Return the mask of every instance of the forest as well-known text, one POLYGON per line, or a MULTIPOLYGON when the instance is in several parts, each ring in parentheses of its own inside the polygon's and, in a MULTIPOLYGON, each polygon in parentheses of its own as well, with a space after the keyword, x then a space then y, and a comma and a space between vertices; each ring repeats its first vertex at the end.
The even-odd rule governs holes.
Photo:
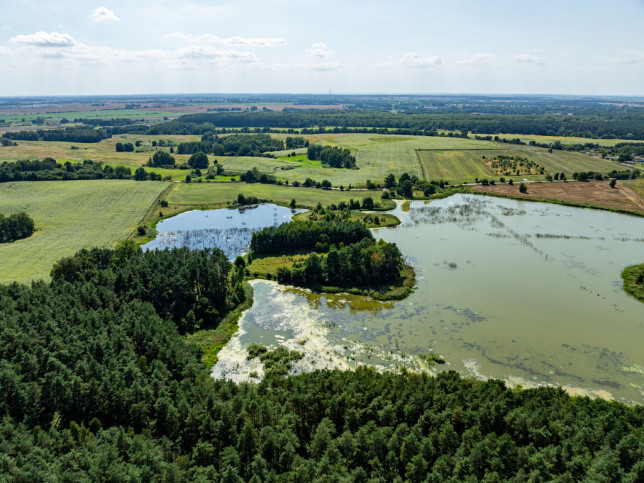
POLYGON ((151 128, 150 134, 203 134, 215 128, 241 128, 246 127, 314 130, 323 128, 337 132, 381 132, 377 129, 394 129, 401 134, 414 134, 437 135, 439 130, 457 131, 476 134, 490 134, 511 133, 529 135, 569 136, 589 138, 620 138, 638 140, 644 139, 644 121, 639 110, 613 111, 609 117, 593 113, 571 116, 548 113, 512 114, 481 114, 457 112, 394 112, 371 110, 299 110, 278 112, 234 112, 191 114, 184 115, 175 120, 159 124, 151 128))
POLYGON ((27 213, 21 212, 6 216, 0 213, 0 243, 5 243, 29 237, 33 234, 35 228, 35 224, 32 218, 27 213))
POLYGON ((259 383, 235 383, 211 379, 196 347, 188 345, 179 333, 192 327, 188 320, 212 303, 222 311, 236 300, 228 261, 217 251, 141 253, 126 243, 115 250, 91 249, 56 265, 51 283, 0 285, 0 471, 5 481, 86 480, 123 481, 297 481, 409 481, 414 482, 532 480, 641 481, 644 477, 644 407, 571 396, 556 388, 510 390, 503 382, 466 380, 453 371, 438 374, 380 373, 365 367, 352 371, 319 371, 286 378, 276 373, 259 383), (167 295, 188 293, 173 305, 167 295))
MULTIPOLYGON (((338 249, 334 246, 330 247, 325 257, 320 257, 314 253, 310 254, 302 261, 293 265, 292 269, 285 267, 279 267, 277 271, 277 282, 307 287, 317 287, 322 285, 337 287, 374 287, 398 281, 401 277, 400 272, 403 267, 403 257, 396 244, 364 238, 359 242, 349 244, 338 249)), ((321 250, 324 250, 324 244, 320 243, 321 250)))
POLYGON ((341 244, 347 245, 359 242, 363 239, 374 240, 372 233, 360 222, 342 221, 303 221, 297 220, 288 223, 284 223, 278 226, 266 227, 254 233, 252 237, 250 246, 252 255, 290 253, 305 250, 313 250, 319 242, 328 250, 332 244, 338 246, 341 244))

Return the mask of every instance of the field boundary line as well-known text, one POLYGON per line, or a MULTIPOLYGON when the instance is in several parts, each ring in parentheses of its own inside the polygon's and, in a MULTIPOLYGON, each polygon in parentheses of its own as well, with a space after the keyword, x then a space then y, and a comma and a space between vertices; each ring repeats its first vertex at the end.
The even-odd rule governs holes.
POLYGON ((416 149, 415 151, 416 157, 421 169, 421 173, 423 177, 423 179, 429 179, 429 173, 421 159, 419 153, 422 149, 416 149))
POLYGON ((143 223, 148 217, 151 213, 155 204, 161 200, 166 198, 164 197, 173 189, 175 185, 178 185, 178 183, 169 182, 168 186, 162 190, 156 198, 152 203, 148 209, 145 214, 139 222, 139 223, 143 223))

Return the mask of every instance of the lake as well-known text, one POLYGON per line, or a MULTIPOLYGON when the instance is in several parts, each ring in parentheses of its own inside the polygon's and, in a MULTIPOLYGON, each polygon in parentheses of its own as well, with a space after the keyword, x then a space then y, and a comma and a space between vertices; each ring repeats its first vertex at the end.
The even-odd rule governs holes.
POLYGON ((221 352, 212 376, 245 381, 263 375, 259 362, 245 360, 245 348, 253 342, 269 345, 282 345, 304 352, 305 357, 293 365, 295 373, 320 368, 350 368, 362 363, 385 370, 406 367, 416 370, 428 368, 417 355, 432 352, 443 356, 448 364, 439 367, 482 379, 492 377, 525 387, 543 384, 563 385, 570 393, 613 398, 629 403, 644 403, 644 305, 623 293, 620 275, 625 266, 641 262, 644 245, 644 221, 639 218, 602 211, 473 195, 456 195, 440 201, 407 203, 394 210, 403 223, 398 227, 373 230, 376 236, 397 244, 417 272, 417 291, 401 302, 378 302, 362 297, 343 294, 323 295, 266 281, 253 281, 254 305, 240 320, 240 331, 221 352))
POLYGON ((293 215, 306 210, 295 210, 272 204, 260 204, 237 208, 213 210, 192 210, 160 221, 156 228, 159 234, 155 239, 141 247, 145 250, 184 247, 195 249, 210 248, 214 247, 222 249, 228 258, 232 259, 247 251, 253 232, 265 227, 278 225, 291 220, 293 215))

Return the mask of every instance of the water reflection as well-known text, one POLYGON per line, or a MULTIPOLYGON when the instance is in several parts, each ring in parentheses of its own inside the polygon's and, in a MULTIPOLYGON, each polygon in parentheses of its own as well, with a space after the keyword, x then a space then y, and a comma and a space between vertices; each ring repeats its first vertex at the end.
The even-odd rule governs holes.
POLYGON ((183 247, 194 249, 210 248, 214 247, 222 249, 228 258, 232 259, 247 251, 253 232, 268 226, 275 226, 290 221, 294 215, 305 210, 293 210, 273 204, 262 204, 238 208, 201 211, 197 210, 186 212, 159 222, 157 226, 158 235, 156 239, 142 246, 143 250, 183 247))
POLYGON ((241 351, 252 342, 289 345, 310 355, 297 370, 370 364, 380 368, 419 367, 417 353, 437 352, 448 361, 447 367, 475 377, 494 377, 525 386, 544 383, 561 385, 575 393, 617 398, 629 402, 644 402, 644 360, 641 343, 644 338, 644 307, 621 290, 620 271, 627 265, 638 262, 644 239, 644 224, 641 219, 607 212, 470 195, 459 195, 429 203, 413 202, 396 210, 403 223, 398 228, 374 230, 377 236, 396 243, 417 270, 417 291, 403 301, 384 304, 365 298, 346 295, 323 295, 262 282, 255 282, 255 303, 241 322, 245 334, 235 342, 241 351), (296 345, 297 336, 317 341, 296 345), (299 326, 316 335, 298 336, 299 326), (269 326, 264 321, 268 317, 278 322, 269 326))

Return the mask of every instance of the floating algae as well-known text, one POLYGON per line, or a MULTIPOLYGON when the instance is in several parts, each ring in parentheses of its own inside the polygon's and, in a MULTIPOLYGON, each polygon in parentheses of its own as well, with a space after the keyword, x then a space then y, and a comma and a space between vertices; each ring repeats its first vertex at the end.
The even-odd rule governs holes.
POLYGON ((403 221, 399 227, 374 229, 376 236, 397 244, 417 272, 417 289, 406 300, 384 303, 346 294, 322 294, 267 282, 255 282, 255 305, 239 323, 242 330, 220 354, 221 369, 215 366, 215 376, 256 380, 263 374, 261 364, 253 366, 245 360, 245 348, 253 342, 276 348, 280 346, 304 352, 303 360, 293 362, 291 374, 321 368, 352 368, 365 363, 380 370, 425 369, 417 354, 438 353, 448 364, 432 370, 452 369, 477 377, 502 379, 515 386, 560 385, 571 393, 618 399, 627 402, 644 402, 640 353, 644 338, 643 307, 621 291, 621 269, 631 263, 644 235, 643 220, 618 214, 554 205, 458 194, 443 200, 409 203, 404 212, 400 202, 393 213, 403 221))

